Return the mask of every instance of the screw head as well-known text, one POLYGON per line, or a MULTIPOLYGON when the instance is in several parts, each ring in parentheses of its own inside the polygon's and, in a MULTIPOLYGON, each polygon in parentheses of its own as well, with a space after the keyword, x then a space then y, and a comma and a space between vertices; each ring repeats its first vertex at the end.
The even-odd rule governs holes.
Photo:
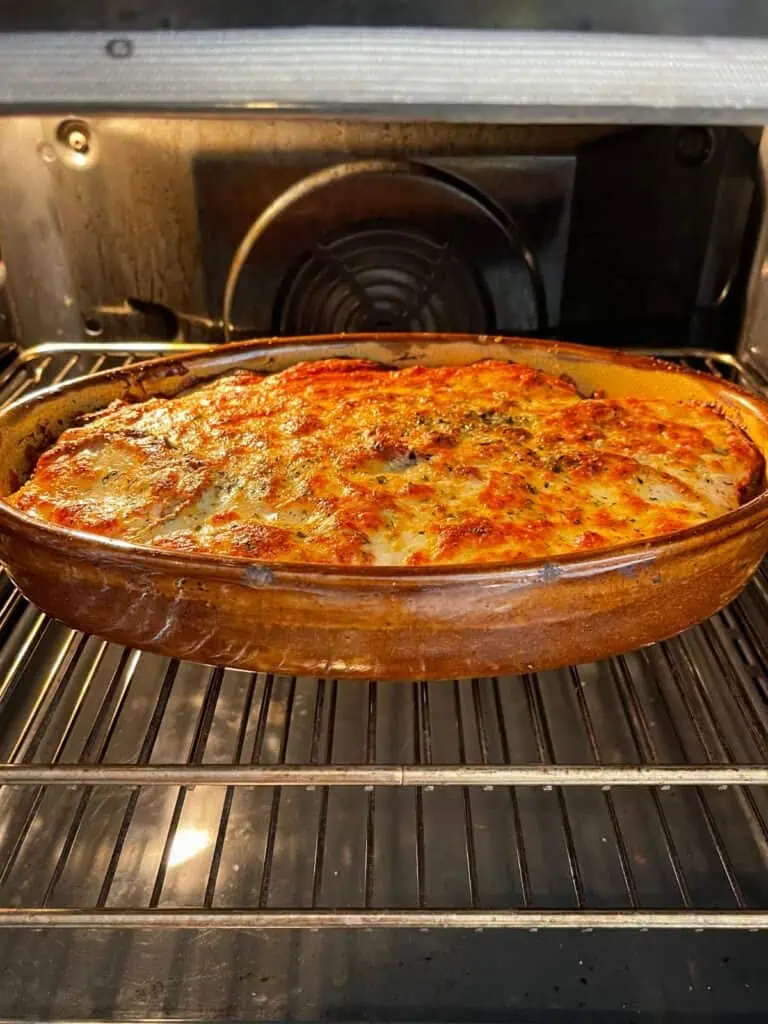
POLYGON ((115 59, 124 59, 129 58, 133 55, 134 49, 134 44, 130 39, 124 38, 116 38, 109 41, 106 45, 106 51, 109 56, 115 59))
POLYGON ((85 132, 81 129, 77 128, 73 128, 68 135, 66 141, 68 146, 74 151, 82 155, 86 154, 89 149, 89 139, 85 132))
POLYGON ((57 144, 64 149, 63 157, 65 161, 70 160, 77 166, 83 165, 91 154, 93 146, 92 132, 89 125, 84 121, 69 119, 62 122, 58 127, 56 134, 57 144))
POLYGON ((715 136, 709 128, 696 126, 679 129, 674 144, 674 152, 676 160, 681 166, 690 167, 698 167, 707 162, 715 149, 715 136))

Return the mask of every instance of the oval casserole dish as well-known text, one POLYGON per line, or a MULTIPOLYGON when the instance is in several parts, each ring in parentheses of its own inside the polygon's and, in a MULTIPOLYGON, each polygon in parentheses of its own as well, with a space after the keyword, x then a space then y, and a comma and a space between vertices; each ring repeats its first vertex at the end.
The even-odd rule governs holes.
POLYGON ((245 559, 174 553, 60 528, 17 512, 2 500, 28 476, 39 454, 83 414, 99 410, 115 400, 171 396, 192 385, 235 369, 277 372, 299 361, 344 356, 371 359, 394 366, 464 364, 487 358, 511 360, 570 377, 584 395, 600 389, 609 397, 651 397, 715 403, 768 457, 768 403, 720 379, 653 360, 606 350, 550 342, 449 335, 351 335, 240 343, 124 367, 54 387, 8 406, 0 415, 0 558, 23 593, 43 610, 75 628, 134 647, 186 659, 247 669, 355 678, 438 679, 533 671, 599 659, 666 638, 715 613, 738 594, 768 550, 768 491, 738 509, 686 531, 597 552, 503 565, 424 567, 355 567, 251 562, 245 559))

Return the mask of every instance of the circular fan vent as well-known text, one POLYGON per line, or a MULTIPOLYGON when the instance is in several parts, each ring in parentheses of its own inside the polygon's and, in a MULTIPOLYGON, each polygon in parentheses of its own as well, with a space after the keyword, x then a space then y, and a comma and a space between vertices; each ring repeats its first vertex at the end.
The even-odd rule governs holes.
POLYGON ((327 333, 416 331, 485 332, 493 329, 491 308, 478 277, 448 244, 439 243, 409 225, 358 225, 322 240, 289 277, 277 309, 277 328, 280 333, 292 335, 327 333))

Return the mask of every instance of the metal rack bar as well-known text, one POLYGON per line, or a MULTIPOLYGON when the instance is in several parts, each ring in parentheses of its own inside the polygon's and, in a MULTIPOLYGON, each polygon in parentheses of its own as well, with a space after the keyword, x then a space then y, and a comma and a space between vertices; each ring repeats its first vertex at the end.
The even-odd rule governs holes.
MULTIPOLYGON (((366 908, 370 908, 373 901, 375 881, 375 821, 376 809, 375 792, 373 787, 368 787, 365 830, 364 897, 366 908)), ((377 685, 375 681, 371 681, 368 686, 367 712, 365 749, 367 765, 376 761, 377 697, 377 685)))
POLYGON ((528 764, 512 765, 458 765, 450 764, 396 765, 368 764, 315 765, 282 764, 276 765, 94 764, 6 764, 0 765, 0 785, 181 786, 203 785, 265 787, 369 786, 424 787, 451 786, 536 786, 549 787, 600 786, 712 786, 720 788, 739 785, 768 785, 768 765, 705 764, 631 765, 528 764))
MULTIPOLYGON (((611 675, 618 686, 619 693, 635 748, 639 756, 648 761, 655 760, 655 752, 646 721, 625 659, 617 658, 610 666, 611 675)), ((660 824, 666 855, 671 866, 676 886, 685 908, 691 907, 692 901, 684 870, 672 838, 671 832, 658 789, 654 788, 651 792, 655 810, 660 824)))
MULTIPOLYGON (((138 659, 136 653, 125 650, 122 654, 116 670, 112 676, 100 702, 98 710, 84 745, 84 753, 97 752, 102 758, 106 752, 119 711, 127 694, 131 679, 138 659), (111 707, 113 708, 110 724, 100 743, 96 748, 97 739, 111 707), (132 662, 128 671, 124 671, 128 666, 128 661, 132 662)), ((42 901, 46 906, 53 897, 56 886, 62 875, 79 833, 93 790, 89 788, 84 790, 75 811, 59 857, 53 870, 42 901)), ((106 649, 107 643, 103 641, 93 666, 86 679, 82 693, 89 689, 106 649)), ((39 793, 42 798, 43 791, 39 789, 39 793)))
MULTIPOLYGON (((551 769, 555 754, 546 714, 543 705, 539 683, 537 675, 525 675, 523 680, 528 708, 533 726, 537 749, 540 761, 550 763, 542 763, 539 768, 551 769)), ((577 906, 582 907, 584 900, 584 887, 578 860, 574 846, 574 838, 567 805, 562 788, 558 787, 557 792, 560 814, 562 820, 569 875, 577 906)), ((546 788, 551 788, 551 783, 544 783, 546 788)))
MULTIPOLYGON (((202 759, 210 732, 214 712, 221 688, 222 678, 222 669, 214 669, 210 675, 191 746, 189 759, 192 764, 199 764, 202 759)), ((171 853, 178 831, 188 790, 185 785, 178 790, 160 861, 149 902, 151 908, 157 907, 161 898, 167 875, 171 853)))
MULTIPOLYGON (((225 795, 216 835, 211 864, 206 883, 203 903, 205 907, 212 907, 214 899, 220 866, 230 818, 235 791, 234 787, 228 786, 225 795)), ((240 722, 234 756, 234 762, 239 763, 242 759, 245 747, 247 728, 253 706, 256 687, 256 674, 251 674, 249 680, 243 715, 240 722)))
MULTIPOLYGON (((4 883, 13 869, 28 834, 35 820, 44 796, 44 789, 38 788, 35 793, 22 824, 19 829, 16 843, 0 869, 0 884, 4 883)), ((27 727, 23 730, 12 755, 21 751, 28 757, 36 751, 36 743, 25 744, 26 735, 31 726, 35 708, 33 714, 27 721, 27 727)), ((74 723, 74 715, 70 716, 59 739, 53 755, 54 760, 58 759, 64 749, 74 723)), ((54 672, 49 678, 48 682, 42 686, 40 697, 36 703, 36 707, 42 704, 57 678, 64 652, 61 652, 54 672)), ((66 669, 59 680, 58 695, 60 700, 64 691, 64 685, 68 680, 69 673, 66 669)), ((49 701, 45 717, 49 716, 57 695, 54 690, 53 699, 49 701)), ((38 727, 36 739, 39 744, 43 729, 38 727)), ((78 634, 72 633, 68 640, 73 640, 78 634)), ((87 802, 87 794, 83 794, 82 800, 87 802)), ((54 880, 51 885, 55 884, 56 869, 54 872, 54 880)), ((86 641, 81 637, 80 646, 86 641)), ((85 680, 87 688, 89 680, 85 680)), ((65 840, 65 850, 67 845, 65 840)))
MULTIPOLYGON (((530 904, 531 890, 531 884, 528 865, 528 860, 525 848, 519 803, 514 787, 509 787, 508 792, 511 805, 515 860, 520 882, 522 901, 525 907, 530 904)), ((493 700, 497 719, 500 725, 501 752, 505 763, 511 762, 509 740, 502 713, 502 706, 498 679, 493 679, 493 700)), ((481 734, 481 740, 483 744, 483 761, 487 763, 487 749, 483 730, 481 734)), ((479 689, 476 680, 473 680, 473 689, 476 695, 479 689)), ((479 703, 477 695, 475 701, 476 708, 479 703)), ((478 715, 478 723, 483 720, 478 715)))
POLYGON ((741 911, 535 910, 430 910, 390 909, 386 910, 248 909, 219 909, 193 910, 182 908, 169 908, 132 910, 106 909, 95 911, 72 910, 0 908, 0 928, 23 928, 64 927, 84 929, 185 929, 189 928, 250 929, 342 928, 347 929, 382 928, 447 928, 480 930, 490 928, 553 929, 568 928, 675 929, 698 930, 711 929, 762 930, 768 928, 768 911, 741 911))
MULTIPOLYGON (((328 824, 329 787, 323 787, 320 798, 314 855, 311 902, 314 909, 318 904, 321 890, 328 824)), ((319 726, 322 720, 323 708, 325 701, 325 680, 319 680, 310 758, 313 764, 317 762, 320 751, 319 726)), ((326 762, 332 758, 336 711, 337 685, 334 680, 330 685, 329 701, 329 723, 326 736, 325 753, 326 762)))
MULTIPOLYGON (((618 852, 622 877, 633 907, 638 905, 637 892, 631 867, 630 860, 620 826, 613 797, 609 791, 602 787, 616 846, 618 852)), ((576 698, 587 736, 591 753, 596 763, 600 760, 599 749, 594 724, 584 694, 577 668, 573 666, 570 671, 575 687, 576 698)))
MULTIPOLYGON (((97 906, 102 907, 106 904, 118 867, 129 829, 135 813, 140 791, 134 788, 123 815, 108 866, 97 900, 97 906)), ((149 759, 156 742, 163 715, 169 701, 177 667, 177 663, 171 663, 166 671, 156 705, 139 754, 139 761, 144 766, 149 759)))
MULTIPOLYGON (((281 799, 281 788, 274 788, 266 836, 265 854, 258 900, 259 908, 265 908, 269 899, 271 874, 273 866, 281 799)), ((264 714, 259 721, 260 731, 254 744, 254 756, 260 756, 265 735, 266 719, 273 682, 272 677, 267 677, 261 709, 264 714)), ((286 768, 285 761, 287 752, 288 732, 287 727, 283 733, 278 756, 281 767, 274 769, 278 774, 286 768)), ((289 690, 286 711, 286 720, 290 723, 295 693, 295 684, 293 680, 289 690)))
MULTIPOLYGON (((97 344, 93 342, 45 342, 18 350, 15 363, 6 371, 10 377, 21 366, 37 363, 42 360, 49 360, 55 356, 71 354, 89 356, 96 359, 101 364, 110 356, 138 356, 148 359, 164 355, 203 351, 212 347, 201 343, 171 342, 117 341, 112 342, 101 341, 97 344)), ((0 384, 4 383, 4 377, 0 377, 0 384)), ((97 372, 92 367, 90 373, 97 372)), ((41 378, 42 372, 35 375, 41 378)))
MULTIPOLYGON (((413 687, 414 715, 414 733, 419 759, 429 762, 431 758, 431 739, 428 696, 428 688, 426 683, 416 683, 413 687)), ((417 900, 419 908, 423 909, 425 902, 425 863, 426 865, 424 814, 424 795, 422 789, 418 788, 415 793, 416 819, 416 859, 415 863, 417 900)))
MULTIPOLYGON (((469 898, 472 908, 478 908, 478 875, 476 854, 473 841, 474 825, 470 788, 466 786, 462 788, 462 796, 464 827, 464 839, 469 888, 469 898)), ((458 680, 452 683, 453 693, 453 702, 458 730, 458 739, 459 747, 458 754, 460 763, 465 764, 467 760, 467 754, 464 717, 462 711, 458 680)))
MULTIPOLYGON (((697 801, 702 812, 708 834, 713 843, 719 863, 726 877, 731 891, 739 907, 744 907, 744 897, 726 848, 723 843, 721 835, 708 804, 701 789, 697 788, 695 792, 697 801)), ((698 720, 697 715, 682 683, 679 668, 670 655, 670 643, 660 645, 665 657, 672 670, 672 677, 700 740, 705 746, 704 731, 698 720)), ((669 709, 671 722, 675 733, 682 745, 680 734, 674 720, 674 716, 669 709)), ((669 708, 669 703, 665 695, 665 702, 669 708)))

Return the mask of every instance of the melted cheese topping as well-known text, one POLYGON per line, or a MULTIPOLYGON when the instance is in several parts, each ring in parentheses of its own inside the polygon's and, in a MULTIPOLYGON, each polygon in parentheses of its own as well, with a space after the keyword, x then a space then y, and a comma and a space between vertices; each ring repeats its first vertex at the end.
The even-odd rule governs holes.
POLYGON ((490 360, 463 367, 386 369, 363 360, 331 360, 301 364, 269 377, 240 371, 171 398, 115 405, 65 433, 38 461, 32 477, 10 500, 19 510, 66 527, 183 552, 204 552, 286 562, 399 565, 503 562, 600 548, 677 531, 733 509, 764 486, 764 460, 747 436, 717 411, 704 405, 636 399, 583 399, 569 382, 520 365, 490 360))

